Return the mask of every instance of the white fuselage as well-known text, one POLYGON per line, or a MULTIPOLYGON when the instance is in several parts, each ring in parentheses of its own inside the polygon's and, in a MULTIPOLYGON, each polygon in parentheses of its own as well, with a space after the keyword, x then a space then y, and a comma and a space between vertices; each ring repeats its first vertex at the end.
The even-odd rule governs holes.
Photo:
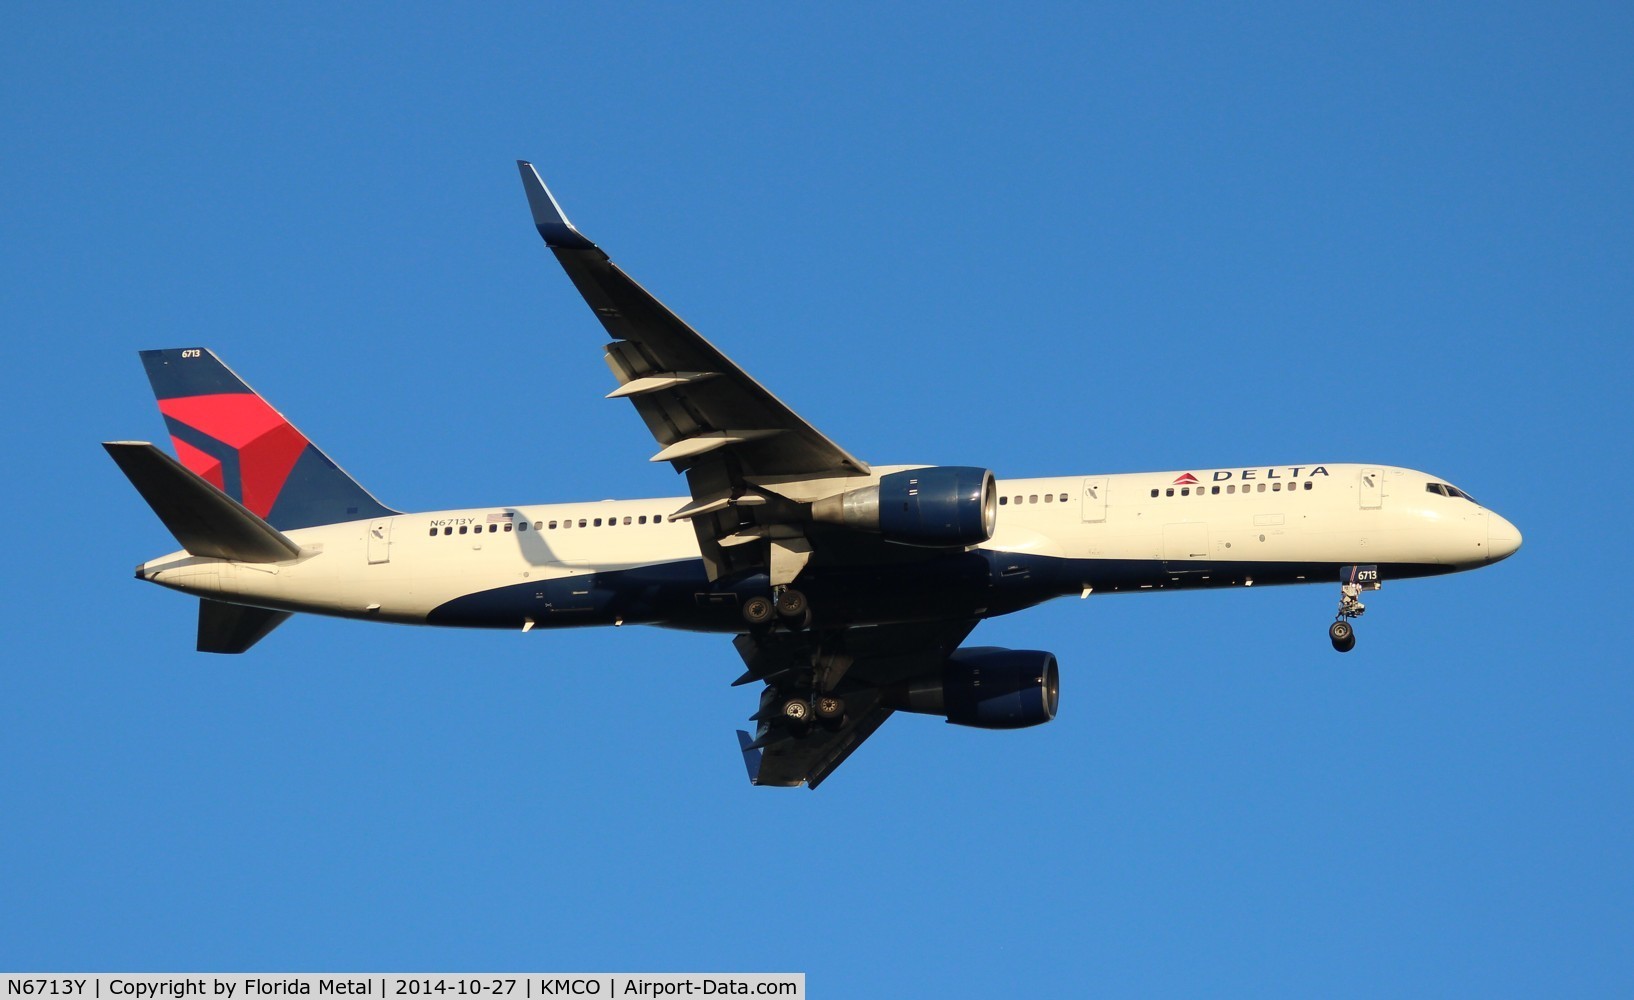
MULTIPOLYGON (((1507 520, 1460 495, 1438 492, 1427 474, 1394 467, 1330 464, 999 480, 1001 503, 993 537, 961 557, 986 560, 990 595, 959 593, 977 616, 1003 613, 1067 593, 1304 582, 1335 583, 1340 566, 1379 564, 1386 579, 1471 569, 1507 556, 1520 546, 1520 534, 1507 520)), ((692 523, 669 518, 689 498, 672 498, 492 507, 399 515, 288 531, 303 555, 281 563, 248 563, 198 558, 181 551, 143 564, 139 577, 188 593, 252 606, 404 623, 523 628, 637 622, 741 632, 734 605, 717 613, 705 610, 714 587, 705 577, 692 523)), ((852 579, 900 572, 888 567, 814 567, 808 577, 832 573, 852 579)), ((878 620, 891 620, 892 609, 879 609, 878 620)))

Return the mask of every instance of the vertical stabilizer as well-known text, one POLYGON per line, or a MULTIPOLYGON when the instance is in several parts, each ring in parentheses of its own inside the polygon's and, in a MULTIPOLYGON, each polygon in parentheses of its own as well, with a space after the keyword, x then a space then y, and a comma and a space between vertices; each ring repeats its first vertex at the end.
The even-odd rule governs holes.
POLYGON ((280 531, 395 514, 376 500, 206 348, 141 351, 141 356, 180 462, 280 531))

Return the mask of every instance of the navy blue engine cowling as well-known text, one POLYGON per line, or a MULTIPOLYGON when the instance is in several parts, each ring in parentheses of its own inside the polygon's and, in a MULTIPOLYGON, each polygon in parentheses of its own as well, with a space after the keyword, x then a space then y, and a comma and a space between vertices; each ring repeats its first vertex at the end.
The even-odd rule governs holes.
POLYGON ((881 534, 887 539, 911 544, 943 546, 980 544, 991 538, 996 520, 997 493, 993 475, 989 470, 970 467, 934 467, 889 474, 881 478, 879 489, 879 521, 881 534))
POLYGON ((997 515, 997 490, 992 471, 971 467, 928 467, 883 475, 878 484, 817 501, 812 508, 812 520, 880 534, 886 540, 903 544, 932 547, 955 547, 981 544, 992 537, 997 515))
POLYGON ((987 729, 1017 729, 1049 722, 1056 716, 1059 699, 1058 665, 1054 654, 1037 650, 1013 650, 995 647, 976 647, 954 651, 939 672, 885 689, 883 703, 898 710, 943 716, 951 723, 987 729))

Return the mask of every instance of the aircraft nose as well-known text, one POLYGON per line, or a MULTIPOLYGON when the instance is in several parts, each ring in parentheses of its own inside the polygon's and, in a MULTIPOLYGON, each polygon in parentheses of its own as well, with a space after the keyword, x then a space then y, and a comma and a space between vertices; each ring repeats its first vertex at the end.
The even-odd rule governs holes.
POLYGON ((1488 511, 1488 561, 1495 562, 1508 557, 1518 550, 1522 543, 1522 536, 1519 530, 1509 521, 1496 513, 1488 511))

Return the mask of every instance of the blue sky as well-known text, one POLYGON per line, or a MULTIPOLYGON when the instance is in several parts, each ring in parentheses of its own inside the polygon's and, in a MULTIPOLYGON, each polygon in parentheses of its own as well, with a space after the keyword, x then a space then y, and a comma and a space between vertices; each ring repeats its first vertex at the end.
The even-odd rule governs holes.
POLYGON ((14 969, 805 970, 813 996, 994 996, 1019 983, 1110 994, 1605 995, 1634 988, 1630 668, 1621 570, 1628 490, 1634 12, 1617 4, 1207 8, 683 5, 227 7, 9 4, 0 14, 0 263, 9 338, 6 665, 0 672, 0 967, 14 969), (988 465, 1004 476, 1331 461, 1384 461, 1440 474, 1520 525, 1527 545, 1513 560, 1473 574, 1385 585, 1342 659, 1323 635, 1336 595, 1323 587, 1065 601, 981 626, 977 641, 1054 650, 1064 671, 1060 718, 1033 731, 986 734, 914 716, 891 721, 818 793, 748 789, 731 732, 754 707, 725 638, 630 629, 520 636, 295 620, 242 659, 193 654, 193 602, 130 579, 130 565, 174 547, 96 442, 164 436, 135 352, 210 345, 385 502, 404 509, 681 493, 628 405, 604 400, 603 333, 532 231, 512 160, 535 160, 573 219, 617 261, 813 423, 867 461, 988 465))

